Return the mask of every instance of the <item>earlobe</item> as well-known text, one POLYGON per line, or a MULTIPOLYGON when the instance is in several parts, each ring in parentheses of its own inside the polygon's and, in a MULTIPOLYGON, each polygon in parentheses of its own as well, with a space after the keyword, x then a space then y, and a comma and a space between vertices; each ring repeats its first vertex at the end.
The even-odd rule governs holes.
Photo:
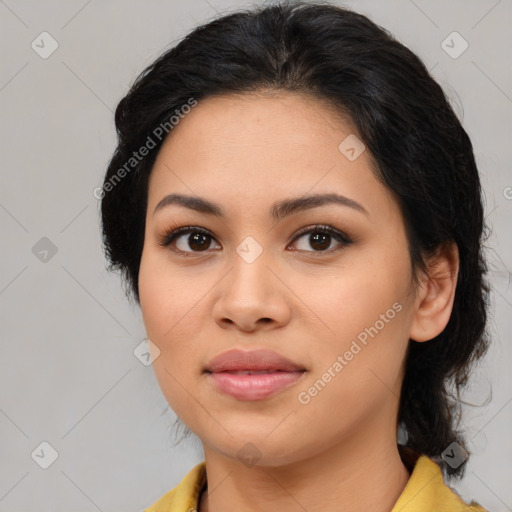
POLYGON ((409 336, 412 340, 420 342, 431 340, 442 332, 448 323, 452 311, 459 268, 459 258, 458 247, 454 241, 438 248, 435 254, 427 260, 427 271, 418 287, 414 316, 409 336))

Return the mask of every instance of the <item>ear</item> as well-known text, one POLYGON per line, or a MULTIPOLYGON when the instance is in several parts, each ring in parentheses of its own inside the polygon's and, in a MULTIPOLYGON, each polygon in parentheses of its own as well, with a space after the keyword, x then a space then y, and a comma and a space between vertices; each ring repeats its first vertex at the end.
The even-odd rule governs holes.
POLYGON ((448 323, 452 311, 459 268, 459 256, 458 247, 454 241, 439 248, 434 255, 427 259, 427 272, 423 274, 417 292, 414 315, 409 336, 412 340, 420 342, 431 340, 442 332, 448 323))

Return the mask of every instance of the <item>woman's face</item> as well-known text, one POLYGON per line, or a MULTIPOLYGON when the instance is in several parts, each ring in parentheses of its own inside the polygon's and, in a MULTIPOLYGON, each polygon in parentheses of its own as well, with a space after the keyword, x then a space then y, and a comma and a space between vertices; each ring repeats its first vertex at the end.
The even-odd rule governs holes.
POLYGON ((355 137, 355 129, 319 101, 290 93, 275 95, 227 95, 201 101, 175 128, 162 146, 150 177, 145 237, 139 277, 140 302, 147 335, 160 352, 152 364, 162 391, 173 410, 209 449, 233 459, 254 455, 261 465, 279 466, 324 452, 369 439, 394 439, 404 360, 416 306, 404 222, 393 194, 374 177, 368 152, 355 137), (295 363, 295 371, 271 364, 272 360, 256 356, 244 367, 269 367, 270 375, 232 373, 238 368, 217 367, 215 374, 207 371, 213 359, 234 348, 246 353, 258 349, 270 350, 295 363), (192 198, 197 209, 169 200, 160 202, 173 193, 192 198), (192 231, 179 234, 167 245, 162 245, 170 229, 192 226, 192 231), (307 198, 338 195, 339 201, 307 201, 307 198), (223 215, 209 211, 198 200, 214 203, 223 215), (333 229, 332 233, 317 230, 319 225, 333 229))

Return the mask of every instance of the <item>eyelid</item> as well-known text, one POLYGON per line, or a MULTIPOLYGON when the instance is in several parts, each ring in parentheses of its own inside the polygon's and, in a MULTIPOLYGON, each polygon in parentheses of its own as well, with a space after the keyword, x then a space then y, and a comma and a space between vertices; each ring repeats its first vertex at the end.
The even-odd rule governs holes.
MULTIPOLYGON (((287 245, 287 247, 301 237, 306 234, 318 232, 327 234, 331 236, 342 245, 325 251, 300 251, 310 253, 316 256, 320 256, 333 253, 347 245, 351 245, 354 241, 351 237, 342 231, 331 226, 322 224, 313 224, 315 225, 306 226, 302 228, 294 234, 291 240, 287 245)), ((163 247, 167 247, 177 238, 182 235, 194 233, 200 233, 205 235, 218 242, 213 234, 209 230, 197 226, 187 225, 185 226, 173 226, 167 229, 158 244, 163 247)), ((178 249, 172 249, 175 253, 187 256, 194 255, 211 252, 207 250, 201 251, 182 251, 178 249)))

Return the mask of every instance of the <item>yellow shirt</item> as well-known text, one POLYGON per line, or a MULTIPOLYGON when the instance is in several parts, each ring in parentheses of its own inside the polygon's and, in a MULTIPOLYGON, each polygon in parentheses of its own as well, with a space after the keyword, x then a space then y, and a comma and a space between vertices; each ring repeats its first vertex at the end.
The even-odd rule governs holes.
MULTIPOLYGON (((422 455, 417 459, 407 484, 391 512, 487 512, 475 502, 465 503, 458 494, 445 484, 440 467, 428 457, 422 455)), ((167 493, 143 512, 193 512, 197 510, 199 497, 206 483, 206 475, 205 462, 201 462, 192 469, 175 488, 167 493)))

